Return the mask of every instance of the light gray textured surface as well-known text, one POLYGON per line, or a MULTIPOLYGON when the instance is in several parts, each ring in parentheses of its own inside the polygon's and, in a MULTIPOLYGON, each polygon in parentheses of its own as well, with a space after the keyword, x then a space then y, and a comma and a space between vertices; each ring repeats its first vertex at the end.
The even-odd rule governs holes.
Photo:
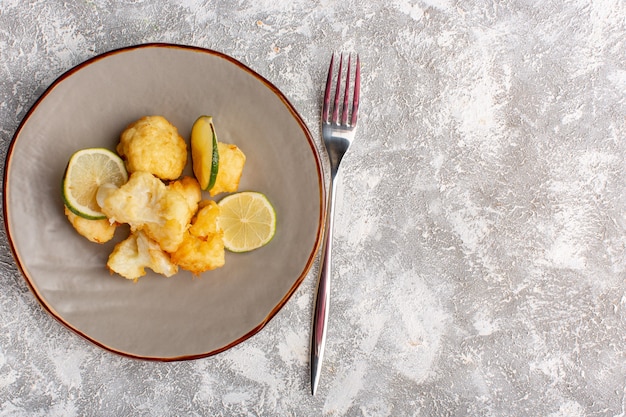
POLYGON ((524 416, 624 416, 626 412, 626 35, 626 3, 622 1, 508 1, 398 0, 362 2, 357 0, 125 1, 0 1, 0 141, 3 154, 26 111, 55 78, 73 66, 101 52, 134 44, 159 41, 195 45, 220 50, 242 61, 278 86, 299 110, 317 139, 319 102, 330 50, 359 51, 363 64, 362 113, 357 141, 343 163, 338 194, 335 254, 336 266, 324 372, 317 397, 310 397, 308 373, 309 326, 315 286, 314 270, 286 306, 260 334, 231 350, 211 358, 188 362, 152 363, 118 357, 89 344, 62 327, 39 307, 15 266, 4 233, 0 239, 0 416, 180 415, 347 416, 515 415, 524 416))

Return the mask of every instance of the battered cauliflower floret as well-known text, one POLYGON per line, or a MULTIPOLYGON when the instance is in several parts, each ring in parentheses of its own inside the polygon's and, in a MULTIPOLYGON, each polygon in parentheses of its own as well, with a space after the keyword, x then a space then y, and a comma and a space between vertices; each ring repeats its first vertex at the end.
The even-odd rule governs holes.
POLYGON ((186 199, 189 206, 193 211, 194 213, 197 211, 198 205, 202 197, 201 193, 201 189, 197 180, 193 177, 185 176, 179 180, 169 183, 168 188, 176 191, 183 195, 186 199))
POLYGON ((103 185, 98 191, 97 200, 104 214, 112 221, 129 224, 132 231, 142 230, 166 252, 174 252, 182 242, 184 234, 188 227, 193 216, 196 212, 201 196, 200 188, 196 180, 192 178, 184 178, 167 186, 160 180, 151 174, 142 171, 132 173, 127 183, 118 188, 110 185, 103 185))
POLYGON ((117 152, 125 161, 128 172, 146 171, 164 180, 173 180, 180 177, 187 162, 187 146, 185 141, 179 134, 175 126, 161 116, 146 116, 128 126, 121 135, 120 141, 117 147, 117 152))
POLYGON ((188 177, 190 181, 185 184, 177 181, 168 186, 166 194, 161 200, 161 217, 166 222, 146 223, 143 229, 147 235, 159 243, 162 249, 168 252, 172 252, 178 249, 183 240, 184 234, 188 228, 192 218, 197 211, 199 202, 201 198, 201 191, 199 185, 195 179, 188 177))
POLYGON ((116 223, 110 223, 108 219, 96 220, 92 220, 86 219, 75 214, 66 207, 64 207, 65 213, 69 221, 77 232, 88 239, 89 241, 97 243, 103 243, 107 242, 113 238, 117 225, 116 223))
POLYGON ((169 255, 162 250, 158 244, 150 239, 142 232, 142 231, 132 232, 127 239, 117 244, 108 259, 107 266, 111 271, 131 280, 136 280, 146 274, 145 268, 150 268, 155 272, 169 277, 177 273, 178 269, 177 265, 171 262, 169 255))
POLYGON ((209 192, 212 197, 220 193, 227 192, 233 192, 237 191, 245 163, 246 159, 245 154, 235 145, 218 142, 219 163, 219 167, 215 183, 209 192))
POLYGON ((223 231, 217 226, 217 218, 220 212, 219 206, 213 201, 201 202, 201 207, 197 214, 193 220, 189 230, 185 233, 183 241, 178 250, 171 254, 171 261, 186 270, 191 271, 194 275, 198 275, 203 272, 221 267, 225 264, 225 253, 223 239, 223 231))
POLYGON ((199 208, 198 212, 192 221, 189 231, 191 234, 199 237, 207 237, 214 234, 219 234, 220 236, 224 233, 219 226, 217 220, 220 214, 220 208, 215 201, 209 200, 205 200, 198 203, 199 208))

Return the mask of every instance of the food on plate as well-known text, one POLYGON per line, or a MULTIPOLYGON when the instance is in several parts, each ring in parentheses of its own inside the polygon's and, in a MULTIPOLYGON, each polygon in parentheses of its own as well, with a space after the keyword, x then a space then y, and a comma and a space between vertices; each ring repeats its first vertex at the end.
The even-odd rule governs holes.
POLYGON ((131 174, 127 183, 119 187, 108 185, 101 187, 97 194, 97 202, 110 221, 129 224, 132 230, 143 230, 147 236, 157 242, 162 249, 168 252, 174 252, 182 242, 184 233, 197 209, 197 205, 201 198, 201 193, 197 181, 189 177, 180 181, 167 185, 150 173, 142 171, 138 171, 131 174))
POLYGON ((219 201, 220 213, 218 219, 218 225, 223 231, 225 248, 233 252, 245 252, 253 250, 265 245, 274 237, 276 225, 276 216, 275 209, 264 194, 256 192, 240 192, 225 197, 219 201))
POLYGON ((223 238, 223 232, 218 226, 217 221, 220 211, 219 207, 214 201, 208 200, 202 202, 199 211, 192 221, 190 226, 184 237, 183 241, 179 248, 171 254, 172 261, 183 269, 191 271, 195 275, 221 267, 225 264, 225 256, 223 238))
POLYGON ((216 180, 219 167, 219 155, 217 141, 217 137, 213 121, 211 116, 200 116, 194 123, 192 128, 191 137, 192 165, 194 174, 202 189, 208 191, 214 186, 216 180))
POLYGON ((117 227, 117 223, 112 223, 107 219, 91 220, 77 215, 70 210, 65 205, 64 210, 65 214, 72 225, 77 232, 92 242, 99 243, 104 243, 109 241, 113 238, 117 227))
POLYGON ((127 169, 129 173, 140 171, 148 172, 163 180, 174 180, 180 177, 187 162, 187 146, 185 141, 179 134, 177 128, 162 116, 146 116, 127 126, 121 135, 117 150, 120 156, 125 160, 127 169))
POLYGON ((148 237, 142 230, 131 232, 129 237, 116 245, 107 262, 107 266, 109 270, 131 280, 136 280, 146 274, 145 268, 150 268, 155 272, 170 277, 178 272, 178 266, 171 261, 169 255, 163 251, 159 245, 148 237))
POLYGON ((238 190, 240 179, 242 175, 246 159, 245 154, 235 145, 218 142, 219 161, 219 167, 214 186, 208 191, 211 197, 221 193, 230 192, 234 192, 238 190))
POLYGON ((182 176, 187 160, 187 146, 174 126, 161 116, 146 116, 129 125, 124 131, 116 148, 119 155, 102 148, 92 148, 78 151, 71 157, 63 179, 63 192, 66 216, 77 232, 91 241, 101 243, 111 240, 119 224, 129 224, 130 236, 116 245, 107 262, 108 270, 133 281, 145 275, 148 268, 169 278, 183 268, 196 275, 225 265, 225 249, 235 252, 245 252, 265 245, 274 236, 276 219, 274 208, 262 193, 246 192, 229 195, 217 203, 212 200, 202 200, 202 192, 207 190, 211 197, 221 193, 237 192, 246 159, 244 153, 235 145, 218 142, 212 117, 202 116, 196 120, 192 129, 191 142, 194 177, 182 176))
POLYGON ((212 116, 201 116, 194 123, 191 135, 191 143, 193 172, 202 189, 209 192, 212 197, 220 193, 237 191, 242 174, 246 159, 245 155, 236 145, 223 143, 218 141, 212 116))
POLYGON ((100 186, 104 184, 122 185, 127 181, 128 177, 124 164, 120 157, 110 150, 102 148, 89 148, 77 151, 70 158, 65 171, 62 183, 64 205, 73 213, 86 219, 106 219, 106 215, 101 211, 96 200, 96 195, 100 186))
POLYGON ((194 178, 189 176, 185 176, 180 179, 172 182, 169 182, 168 187, 170 189, 178 192, 185 197, 189 206, 194 212, 197 211, 199 202, 201 201, 202 195, 197 180, 194 178))

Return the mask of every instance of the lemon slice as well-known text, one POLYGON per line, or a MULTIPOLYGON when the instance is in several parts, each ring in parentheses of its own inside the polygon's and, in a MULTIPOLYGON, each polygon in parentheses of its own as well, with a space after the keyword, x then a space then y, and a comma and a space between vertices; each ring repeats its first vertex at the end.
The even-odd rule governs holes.
POLYGON ((108 149, 100 148, 90 148, 76 151, 69 160, 63 179, 63 197, 66 207, 75 214, 86 219, 105 219, 106 217, 101 211, 96 200, 96 195, 99 187, 104 184, 112 184, 120 186, 128 181, 128 175, 123 160, 116 154, 108 149))
POLYGON ((225 248, 232 252, 245 252, 253 250, 265 245, 271 240, 275 233, 276 225, 276 214, 274 208, 264 194, 256 192, 240 192, 228 196, 219 201, 220 213, 218 220, 218 224, 223 231, 223 239, 225 248))
POLYGON ((215 184, 219 167, 219 155, 215 128, 211 116, 200 116, 194 123, 192 128, 191 139, 192 162, 194 174, 200 185, 201 189, 207 191, 211 189, 215 184))

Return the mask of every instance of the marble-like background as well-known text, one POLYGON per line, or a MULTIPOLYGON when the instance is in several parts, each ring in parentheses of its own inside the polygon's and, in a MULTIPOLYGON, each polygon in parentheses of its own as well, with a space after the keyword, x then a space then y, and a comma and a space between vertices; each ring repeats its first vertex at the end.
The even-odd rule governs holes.
POLYGON ((363 68, 361 120, 357 141, 344 160, 338 193, 335 254, 336 266, 324 372, 317 396, 310 396, 308 360, 309 329, 317 265, 281 312, 260 333, 239 346, 214 357, 189 362, 155 363, 125 359, 101 350, 68 331, 43 311, 30 293, 11 256, 4 231, 0 237, 0 416, 9 416, 521 416, 625 416, 626 407, 626 2, 618 0, 579 1, 493 0, 314 0, 123 0, 0 0, 0 149, 4 156, 17 126, 37 97, 64 71, 92 56, 119 47, 148 42, 168 42, 208 47, 232 55, 270 80, 286 94, 319 139, 319 100, 330 51, 358 51, 363 68))

